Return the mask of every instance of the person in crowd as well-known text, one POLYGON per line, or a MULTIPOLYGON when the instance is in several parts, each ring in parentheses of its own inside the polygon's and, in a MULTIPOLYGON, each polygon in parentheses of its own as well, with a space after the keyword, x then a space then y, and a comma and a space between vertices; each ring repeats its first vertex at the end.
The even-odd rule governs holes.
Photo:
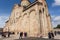
POLYGON ((22 39, 23 35, 23 31, 22 33, 21 31, 19 39, 22 39))
POLYGON ((27 32, 24 32, 24 37, 27 37, 27 32))
POLYGON ((51 33, 49 31, 48 36, 48 38, 51 39, 51 33))
POLYGON ((57 35, 56 31, 54 31, 55 37, 57 35))
POLYGON ((8 37, 10 37, 10 32, 8 32, 8 37))
POLYGON ((2 32, 2 37, 6 37, 6 36, 5 32, 2 32))
POLYGON ((51 38, 54 39, 54 34, 51 30, 51 38))

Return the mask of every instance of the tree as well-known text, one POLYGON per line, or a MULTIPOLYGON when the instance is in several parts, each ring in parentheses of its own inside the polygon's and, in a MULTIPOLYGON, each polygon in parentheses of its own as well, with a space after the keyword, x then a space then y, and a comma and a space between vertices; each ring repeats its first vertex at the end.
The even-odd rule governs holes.
POLYGON ((58 24, 56 28, 60 28, 60 24, 58 24))

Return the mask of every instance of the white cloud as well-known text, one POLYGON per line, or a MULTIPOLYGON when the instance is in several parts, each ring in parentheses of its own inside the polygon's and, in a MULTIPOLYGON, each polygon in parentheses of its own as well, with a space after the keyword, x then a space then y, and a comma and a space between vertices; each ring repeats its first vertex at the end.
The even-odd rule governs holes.
POLYGON ((4 27, 5 23, 8 19, 8 16, 0 16, 0 27, 4 27))
POLYGON ((52 20, 52 24, 54 28, 55 27, 59 24, 60 24, 60 16, 53 16, 55 15, 51 16, 52 20))
POLYGON ((55 22, 53 21, 52 20, 52 25, 53 27, 57 27, 58 24, 60 24, 60 21, 55 22))
POLYGON ((54 4, 53 2, 52 6, 60 6, 60 0, 54 0, 54 4))
POLYGON ((51 15, 51 17, 53 20, 56 16, 55 15, 51 15))
POLYGON ((56 16, 54 19, 54 21, 60 21, 60 16, 56 16))

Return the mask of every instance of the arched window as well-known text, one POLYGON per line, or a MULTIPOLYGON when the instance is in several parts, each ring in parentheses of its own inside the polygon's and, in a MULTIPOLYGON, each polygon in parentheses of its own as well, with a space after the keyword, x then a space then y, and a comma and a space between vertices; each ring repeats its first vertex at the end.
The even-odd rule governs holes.
POLYGON ((42 13, 41 9, 40 11, 39 9, 39 14, 42 13))

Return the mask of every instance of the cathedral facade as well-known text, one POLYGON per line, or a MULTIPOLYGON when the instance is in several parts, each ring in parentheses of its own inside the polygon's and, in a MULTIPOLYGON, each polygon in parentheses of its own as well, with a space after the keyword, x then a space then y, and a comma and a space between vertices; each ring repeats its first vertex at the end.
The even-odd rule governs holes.
POLYGON ((3 30, 5 33, 6 31, 18 33, 19 32, 24 32, 22 33, 26 32, 28 37, 37 37, 41 35, 43 36, 47 36, 48 34, 48 32, 52 31, 52 27, 50 14, 48 13, 48 9, 47 5, 46 0, 36 0, 32 3, 28 0, 21 0, 21 4, 15 4, 13 8, 10 16, 8 22, 7 20, 5 26, 3 30))

